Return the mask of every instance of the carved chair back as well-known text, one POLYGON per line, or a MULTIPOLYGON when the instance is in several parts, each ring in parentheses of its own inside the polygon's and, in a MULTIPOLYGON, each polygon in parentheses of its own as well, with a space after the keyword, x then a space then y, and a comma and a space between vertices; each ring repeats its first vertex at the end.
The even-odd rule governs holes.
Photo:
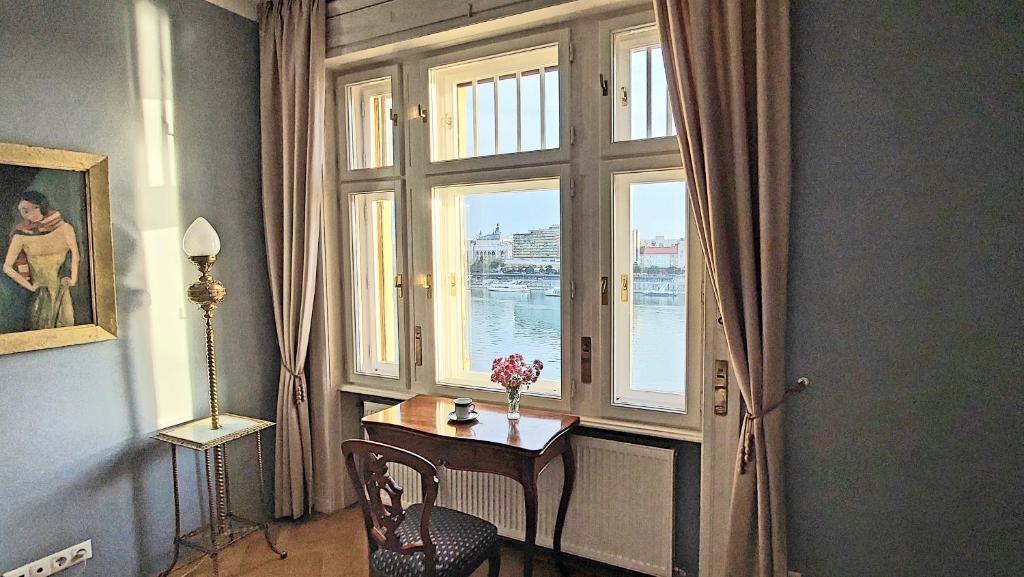
POLYGON ((371 553, 379 547, 401 554, 408 555, 423 551, 428 575, 434 575, 436 560, 436 550, 429 533, 430 516, 437 496, 439 483, 436 467, 421 456, 400 448, 376 442, 353 439, 342 442, 342 448, 350 478, 354 486, 362 511, 371 553), (389 463, 398 463, 409 467, 420 474, 422 490, 422 510, 420 522, 420 539, 403 545, 397 532, 406 515, 402 502, 403 488, 396 484, 388 469, 389 463))

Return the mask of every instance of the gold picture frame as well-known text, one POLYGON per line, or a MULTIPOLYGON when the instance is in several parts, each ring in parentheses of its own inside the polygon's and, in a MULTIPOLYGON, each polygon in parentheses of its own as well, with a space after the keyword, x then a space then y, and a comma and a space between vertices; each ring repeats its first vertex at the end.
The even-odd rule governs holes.
POLYGON ((4 258, 4 275, 0 275, 0 312, 0 355, 117 339, 117 324, 107 157, 97 154, 0 143, 0 203, 0 224, 7 224, 11 230, 0 230, 0 257, 4 258), (50 207, 45 192, 32 191, 41 182, 66 203, 66 214, 62 214, 59 207, 50 207), (36 322, 37 317, 51 322, 36 322))

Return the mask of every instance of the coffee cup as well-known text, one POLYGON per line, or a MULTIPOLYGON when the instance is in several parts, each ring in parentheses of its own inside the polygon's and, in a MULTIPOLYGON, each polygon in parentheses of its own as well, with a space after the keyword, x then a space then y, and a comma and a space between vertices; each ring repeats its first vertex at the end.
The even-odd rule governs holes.
POLYGON ((475 409, 475 404, 471 398, 467 398, 458 398, 454 400, 455 414, 456 418, 461 420, 470 418, 475 409))

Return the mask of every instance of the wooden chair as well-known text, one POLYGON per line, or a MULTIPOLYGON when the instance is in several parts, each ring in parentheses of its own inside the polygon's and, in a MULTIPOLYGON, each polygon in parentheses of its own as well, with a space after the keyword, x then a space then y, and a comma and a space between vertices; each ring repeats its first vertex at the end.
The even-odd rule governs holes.
POLYGON ((498 577, 500 568, 500 542, 495 525, 476 517, 435 505, 439 484, 436 467, 424 458, 412 452, 381 443, 361 440, 346 440, 342 444, 346 465, 362 510, 370 549, 369 562, 371 577, 467 577, 488 560, 489 577, 498 577), (408 466, 420 474, 422 486, 422 503, 411 505, 406 511, 401 504, 403 489, 390 477, 387 466, 390 462, 408 466), (382 494, 386 494, 389 502, 385 504, 382 494))

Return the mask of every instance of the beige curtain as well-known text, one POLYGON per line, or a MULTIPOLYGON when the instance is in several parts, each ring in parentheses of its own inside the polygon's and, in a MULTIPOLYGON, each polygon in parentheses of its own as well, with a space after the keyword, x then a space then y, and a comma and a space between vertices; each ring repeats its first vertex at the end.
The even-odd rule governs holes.
POLYGON ((306 373, 306 365, 317 270, 323 189, 324 121, 325 0, 279 0, 262 3, 259 10, 263 209, 268 265, 281 363, 278 395, 275 476, 275 516, 301 517, 312 499, 313 469, 306 373))
POLYGON ((710 276, 719 303, 732 365, 746 409, 734 477, 729 534, 727 574, 731 577, 786 577, 787 551, 783 483, 783 415, 781 404, 785 396, 784 341, 790 205, 790 44, 788 0, 654 0, 689 191, 710 276))

